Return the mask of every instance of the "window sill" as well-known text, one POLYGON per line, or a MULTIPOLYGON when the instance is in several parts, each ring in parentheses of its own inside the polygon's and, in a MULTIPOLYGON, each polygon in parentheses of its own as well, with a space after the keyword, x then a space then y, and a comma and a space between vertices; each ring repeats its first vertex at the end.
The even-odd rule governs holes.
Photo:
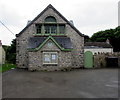
POLYGON ((32 34, 35 36, 65 36, 65 34, 32 34))

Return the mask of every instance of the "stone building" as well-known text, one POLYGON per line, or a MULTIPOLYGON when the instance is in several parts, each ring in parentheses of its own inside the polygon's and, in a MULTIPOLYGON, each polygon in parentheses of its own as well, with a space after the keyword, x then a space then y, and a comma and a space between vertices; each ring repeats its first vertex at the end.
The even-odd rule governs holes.
POLYGON ((71 22, 70 22, 61 14, 50 4, 34 19, 30 22, 27 25, 20 33, 16 35, 16 44, 17 42, 16 49, 17 54, 16 59, 16 63, 18 68, 28 68, 28 70, 47 70, 49 71, 60 70, 64 68, 78 68, 83 67, 83 63, 84 43, 84 38, 83 34, 79 32, 71 22))

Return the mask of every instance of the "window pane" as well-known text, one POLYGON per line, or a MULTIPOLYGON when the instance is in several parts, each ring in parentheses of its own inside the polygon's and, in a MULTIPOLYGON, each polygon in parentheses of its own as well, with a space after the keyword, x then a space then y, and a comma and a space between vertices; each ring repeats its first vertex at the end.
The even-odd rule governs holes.
POLYGON ((51 63, 57 63, 57 55, 55 54, 51 54, 51 63))
POLYGON ((48 34, 56 34, 57 32, 57 25, 45 25, 45 33, 48 34))
POLYGON ((44 54, 44 62, 46 63, 50 63, 51 62, 50 57, 50 55, 48 54, 44 54))
POLYGON ((36 34, 37 34, 41 33, 41 29, 42 25, 38 24, 36 26, 36 34))
POLYGON ((54 60, 56 59, 56 54, 52 54, 51 56, 53 61, 54 60))
POLYGON ((65 25, 59 25, 59 32, 62 34, 66 33, 65 32, 65 25))
POLYGON ((46 22, 56 22, 56 19, 52 16, 50 16, 46 18, 45 21, 46 22))
POLYGON ((51 34, 56 34, 57 32, 57 25, 51 25, 50 29, 51 27, 51 34))
POLYGON ((50 32, 50 25, 45 25, 45 34, 49 34, 50 32))

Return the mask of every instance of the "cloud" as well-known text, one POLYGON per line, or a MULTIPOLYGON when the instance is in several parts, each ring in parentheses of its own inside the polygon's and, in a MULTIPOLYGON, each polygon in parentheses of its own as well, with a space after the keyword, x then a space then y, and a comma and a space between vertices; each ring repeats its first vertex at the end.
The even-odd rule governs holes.
POLYGON ((117 2, 109 1, 104 2, 102 1, 97 2, 99 1, 95 2, 91 2, 85 3, 85 2, 81 4, 77 4, 75 7, 73 14, 74 15, 73 18, 75 26, 84 34, 91 36, 94 33, 101 30, 104 30, 117 27, 118 25, 117 26, 118 20, 118 13, 117 2), (79 7, 80 6, 82 7, 79 7))
MULTIPOLYGON (((1 27, 0 25, 0 40, 2 40, 2 44, 6 45, 10 45, 13 38, 14 40, 15 36, 7 30, 6 29, 5 27, 1 27)), ((10 28, 11 28, 11 27, 10 26, 10 28)))
MULTIPOLYGON (((26 25, 28 20, 33 20, 48 4, 52 4, 61 14, 69 20, 73 20, 74 22, 75 27, 79 29, 82 33, 90 36, 94 33, 101 30, 106 29, 117 27, 118 19, 118 13, 117 9, 118 3, 119 0, 73 0, 75 1, 71 0, 1 0, 0 7, 0 20, 2 20, 5 25, 13 32, 16 34, 20 32, 26 25)), ((13 38, 16 38, 13 35, 0 24, 0 39, 4 40, 3 41, 3 44, 10 44, 10 40, 11 42, 13 38)))
POLYGON ((84 3, 82 7, 81 8, 77 8, 77 10, 78 11, 74 12, 73 16, 74 14, 74 18, 77 24, 78 25, 82 27, 82 26, 86 26, 87 28, 87 26, 96 25, 100 25, 109 24, 107 23, 111 24, 115 22, 117 23, 117 3, 109 2, 102 2, 98 1, 100 2, 90 2, 87 4, 84 3), (95 4, 95 5, 92 4, 96 3, 95 4))
POLYGON ((3 22, 9 26, 9 25, 12 26, 19 27, 20 25, 21 23, 22 25, 22 16, 21 16, 13 9, 8 8, 4 5, 0 5, 0 11, 1 15, 0 18, 3 22))

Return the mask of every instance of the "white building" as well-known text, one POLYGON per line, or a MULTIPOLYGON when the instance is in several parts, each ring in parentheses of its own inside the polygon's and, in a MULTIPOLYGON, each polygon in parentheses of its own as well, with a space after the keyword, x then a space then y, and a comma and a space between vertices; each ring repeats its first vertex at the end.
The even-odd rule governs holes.
POLYGON ((5 52, 2 46, 1 39, 0 42, 0 65, 4 64, 5 62, 5 52))
POLYGON ((101 53, 112 53, 113 51, 113 49, 111 45, 108 41, 104 42, 86 42, 84 46, 84 52, 89 51, 91 51, 93 54, 93 56, 96 52, 96 54, 101 53))

